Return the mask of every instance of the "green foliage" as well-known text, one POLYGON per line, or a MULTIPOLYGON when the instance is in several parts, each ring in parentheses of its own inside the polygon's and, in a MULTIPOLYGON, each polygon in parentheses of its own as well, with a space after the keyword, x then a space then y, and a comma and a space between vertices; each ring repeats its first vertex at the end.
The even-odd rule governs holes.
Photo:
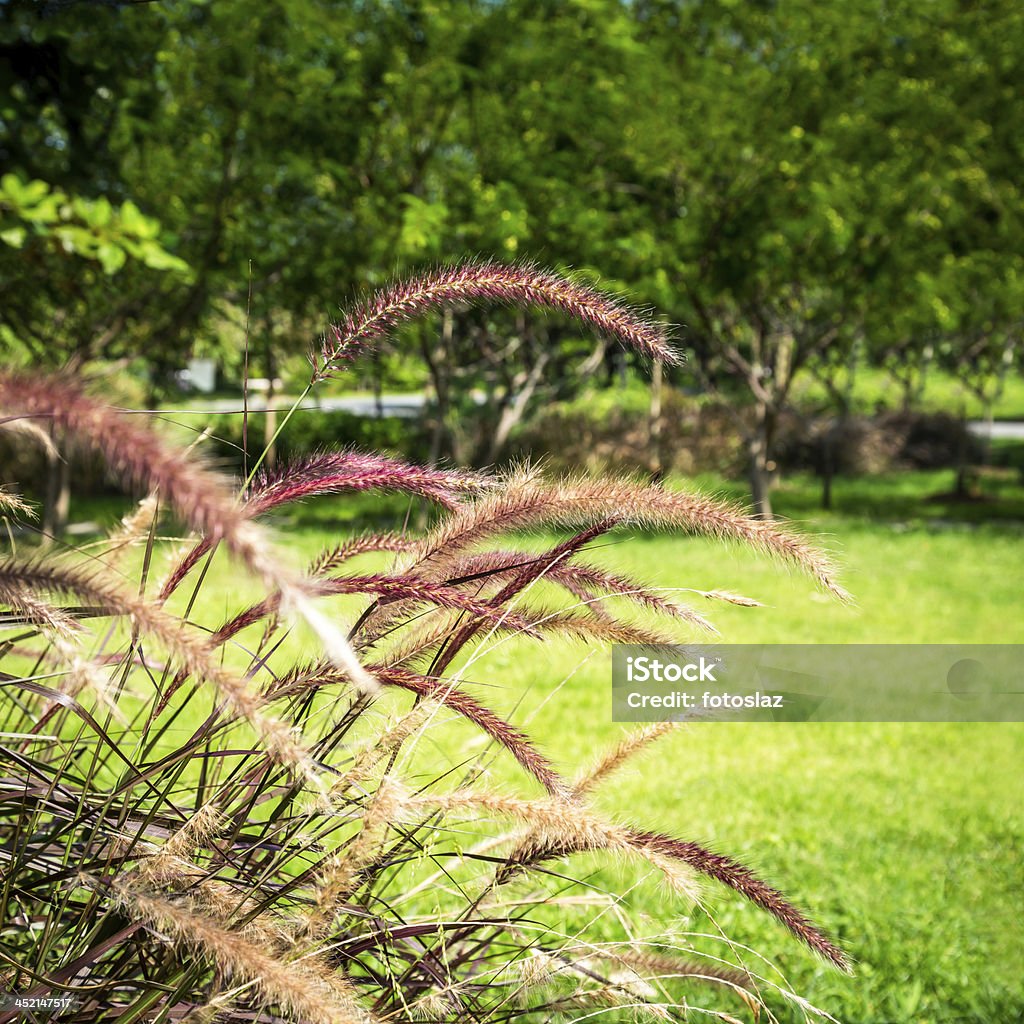
MULTIPOLYGON (((1022 725, 837 724, 753 726, 708 723, 670 739, 609 785, 600 805, 610 813, 633 813, 642 805, 653 828, 676 819, 680 807, 696 808, 699 835, 724 847, 743 848, 770 877, 788 880, 836 923, 857 961, 854 979, 846 980, 811 962, 785 963, 790 987, 845 1021, 961 1020, 973 1024, 1018 1017, 1024 1002, 1020 974, 1013 969, 1022 939, 1022 921, 1014 912, 1024 835, 1017 781, 1022 725)), ((765 608, 720 607, 714 617, 725 635, 755 642, 832 643, 988 643, 996 630, 1005 643, 1024 643, 1024 621, 1006 612, 1019 604, 1019 580, 1005 569, 1019 558, 1024 488, 1008 494, 1016 523, 971 522, 991 510, 934 504, 926 499, 948 485, 948 474, 920 473, 837 483, 836 513, 818 511, 818 482, 805 477, 786 482, 777 495, 779 510, 825 532, 841 552, 859 600, 853 609, 815 601, 799 579, 781 577, 752 554, 699 539, 647 536, 602 548, 603 564, 670 588, 681 572, 694 587, 729 587, 765 601, 765 608)), ((547 650, 537 659, 526 640, 497 646, 476 667, 477 691, 517 722, 529 722, 541 742, 569 762, 587 759, 595 745, 617 742, 621 728, 607 721, 607 671, 596 657, 582 662, 579 650, 547 650), (568 715, 586 723, 585 729, 565 729, 568 715), (549 692, 552 677, 566 680, 556 695, 549 692)), ((700 948, 721 953, 716 930, 753 932, 756 949, 772 941, 773 927, 753 920, 740 901, 717 903, 713 920, 699 911, 680 919, 652 884, 632 891, 632 905, 655 930, 708 932, 700 948)), ((353 503, 328 500, 309 506, 289 531, 289 541, 306 558, 333 542, 353 503)), ((198 601, 196 618, 216 617, 234 597, 237 581, 228 567, 214 566, 198 601)), ((384 522, 375 497, 360 503, 364 514, 346 530, 401 529, 407 510, 397 502, 384 522)), ((461 750, 465 736, 449 723, 430 752, 461 750)), ((700 481, 705 490, 742 499, 741 486, 708 476, 700 481)), ((547 534, 518 540, 532 549, 562 539, 547 534)), ((604 868, 595 877, 607 887, 620 885, 622 875, 604 868)), ((606 939, 624 939, 626 926, 606 922, 606 939)), ((776 1012, 785 1024, 802 1020, 798 1013, 776 1012)), ((565 911, 540 911, 558 921, 565 911)))
MULTIPOLYGON (((804 570, 832 595, 846 599, 827 556, 782 527, 752 519, 722 501, 626 480, 545 479, 536 472, 497 477, 416 466, 375 453, 327 452, 270 470, 265 448, 240 491, 144 420, 108 406, 62 376, 0 373, 0 402, 7 427, 29 418, 47 420, 104 456, 112 472, 149 495, 101 543, 56 558, 12 549, 0 562, 0 618, 17 636, 0 651, 0 724, 17 747, 0 746, 4 774, 17 781, 0 805, 5 868, 0 884, 0 929, 8 940, 0 963, 5 989, 34 999, 57 987, 75 998, 67 1020, 84 1022, 223 1015, 341 1024, 410 1015, 459 1024, 574 1012, 579 1007, 653 1006, 658 1017, 683 1020, 703 984, 757 1018, 768 1005, 811 1007, 762 977, 763 961, 748 970, 739 947, 703 966, 687 960, 685 936, 656 937, 661 956, 652 964, 645 943, 602 944, 606 889, 569 881, 561 861, 605 854, 663 874, 668 897, 694 902, 693 877, 702 873, 761 909, 836 968, 847 969, 845 953, 784 896, 739 862, 690 841, 602 817, 591 796, 634 750, 616 749, 572 780, 519 729, 462 688, 464 667, 518 637, 657 644, 710 627, 701 617, 585 560, 591 542, 626 524, 723 539, 804 570), (406 518, 400 530, 325 543, 303 570, 301 540, 284 547, 258 520, 314 498, 378 491, 433 503, 441 519, 417 541, 406 518), (524 561, 505 549, 517 530, 572 525, 572 537, 524 561), (519 766, 524 795, 486 787, 495 753, 519 766), (193 531, 190 544, 164 544, 164 506, 193 531), (351 560, 386 555, 391 565, 353 574, 351 560), (465 740, 447 746, 453 712, 465 740), (639 980, 626 987, 616 979, 620 962, 639 980), (20 922, 45 917, 51 927, 25 928, 20 922), (505 821, 497 835, 482 821, 505 821), (594 918, 596 943, 583 939, 594 918)), ((5 489, 2 511, 20 529, 26 506, 5 489)), ((640 731, 632 747, 644 747, 668 730, 640 731)))
MULTIPOLYGON (((117 274, 118 303, 104 274, 81 282, 90 300, 74 307, 94 336, 128 321, 124 342, 170 369, 198 341, 238 356, 245 317, 278 339, 273 357, 255 349, 256 368, 321 332, 333 304, 397 271, 452 251, 541 256, 546 263, 600 273, 679 322, 707 386, 733 374, 747 383, 771 379, 770 400, 782 407, 808 362, 830 379, 849 365, 848 352, 902 374, 926 353, 957 374, 971 369, 980 388, 1015 372, 1021 353, 1011 345, 1023 299, 1020 105, 1013 102, 1024 46, 1024 17, 1010 0, 964 9, 952 0, 892 7, 869 0, 825 8, 808 0, 779 5, 582 2, 546 6, 526 2, 326 5, 306 0, 274 0, 255 11, 235 5, 171 0, 157 5, 14 5, 0 31, 7 54, 0 150, 13 174, 122 213, 129 200, 164 225, 166 249, 193 269, 189 280, 117 274)), ((11 329, 30 334, 61 301, 52 291, 11 329)), ((566 387, 578 357, 549 366, 535 409, 554 383, 566 387)), ((74 237, 112 270, 129 248, 74 237)), ((482 385, 464 361, 463 391, 482 385)), ((506 335, 509 321, 498 317, 488 333, 506 335)), ((517 352, 513 369, 530 366, 517 352)))
POLYGON ((135 259, 148 268, 186 274, 189 266, 161 245, 159 221, 144 215, 130 199, 115 207, 106 197, 91 200, 78 196, 72 197, 40 180, 24 181, 12 172, 0 178, 0 240, 14 249, 22 250, 33 246, 99 263, 105 275, 115 275, 129 259, 135 259))
MULTIPOLYGON (((424 459, 428 450, 426 430, 421 420, 391 417, 375 418, 358 416, 343 412, 324 412, 314 409, 301 409, 293 415, 277 446, 279 456, 284 459, 298 458, 326 448, 354 447, 360 450, 384 451, 414 459, 424 459)), ((243 463, 242 416, 225 414, 212 417, 204 424, 211 432, 211 448, 219 464, 241 471, 243 463)), ((261 452, 266 434, 266 416, 262 413, 251 413, 246 430, 250 454, 261 452)), ((195 430, 198 425, 192 422, 191 427, 195 430)))

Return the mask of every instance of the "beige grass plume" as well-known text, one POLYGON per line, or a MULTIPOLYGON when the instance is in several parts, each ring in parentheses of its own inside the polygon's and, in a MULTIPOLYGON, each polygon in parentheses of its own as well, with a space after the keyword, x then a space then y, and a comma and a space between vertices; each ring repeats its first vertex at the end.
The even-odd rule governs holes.
POLYGON ((10 560, 0 564, 0 595, 6 598, 28 589, 70 592, 85 596, 115 614, 128 617, 139 631, 155 639, 191 673, 212 683, 234 713, 248 722, 273 757, 290 768, 323 795, 326 791, 314 760, 291 725, 266 713, 263 698, 255 693, 252 685, 226 668, 214 657, 207 641, 185 626, 181 620, 153 604, 125 590, 117 583, 96 572, 87 573, 48 562, 22 563, 10 560))
POLYGON ((223 543, 230 553, 253 572, 270 592, 280 592, 283 608, 303 618, 315 632, 332 661, 345 671, 356 686, 373 693, 378 685, 360 663, 345 635, 313 602, 314 594, 300 575, 284 563, 275 552, 269 533, 253 521, 223 479, 163 440, 151 428, 87 396, 80 387, 65 379, 9 372, 0 374, 0 410, 7 414, 46 418, 102 453, 111 467, 128 480, 158 491, 183 520, 214 543, 223 543))
POLYGON ((191 948, 210 960, 223 974, 249 982, 267 1002, 279 1005, 285 1012, 309 1024, 368 1024, 374 1019, 359 1003, 353 986, 338 973, 328 971, 320 962, 284 960, 274 948, 260 944, 222 925, 207 916, 188 899, 172 899, 131 886, 116 883, 107 891, 93 881, 82 878, 83 883, 107 892, 130 917, 144 921, 171 938, 175 944, 191 948))

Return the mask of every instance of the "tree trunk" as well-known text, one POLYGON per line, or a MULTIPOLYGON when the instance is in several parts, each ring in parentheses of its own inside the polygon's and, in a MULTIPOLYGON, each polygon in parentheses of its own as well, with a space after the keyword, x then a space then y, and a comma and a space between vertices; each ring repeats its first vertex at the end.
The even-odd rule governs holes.
POLYGON ((541 350, 538 355, 537 359, 527 375, 517 378, 518 388, 510 403, 506 405, 487 445, 485 464, 493 465, 502 453, 511 433, 522 421, 532 398, 539 384, 549 360, 548 352, 541 350))
POLYGON ((68 458, 66 436, 58 437, 51 427, 55 449, 48 454, 47 490, 42 528, 45 538, 59 538, 63 533, 67 525, 70 505, 70 465, 68 458))
POLYGON ((842 387, 837 384, 834 377, 825 381, 826 385, 837 408, 837 415, 825 436, 822 463, 822 508, 830 511, 833 507, 833 485, 835 476, 838 475, 838 449, 846 437, 853 407, 856 375, 861 351, 860 345, 855 341, 851 346, 847 356, 845 382, 842 387))
POLYGON ((656 358, 652 368, 650 409, 649 414, 649 425, 650 469, 652 482, 660 483, 665 473, 662 448, 663 422, 662 412, 663 406, 663 361, 656 358))
POLYGON ((957 468, 954 494, 959 499, 965 499, 969 496, 970 490, 969 441, 966 407, 962 405, 960 419, 960 428, 957 449, 957 468))
POLYGON ((264 467, 268 472, 273 470, 276 465, 276 445, 275 434, 277 427, 277 414, 274 391, 272 383, 267 389, 264 437, 264 446, 266 453, 264 461, 264 467))
POLYGON ((448 369, 454 329, 453 316, 450 310, 446 310, 443 315, 441 336, 435 349, 432 353, 425 334, 422 341, 422 350, 428 369, 435 399, 435 414, 429 452, 428 465, 433 468, 437 466, 445 453, 444 446, 450 403, 448 380, 448 369))
POLYGON ((268 319, 266 326, 265 362, 268 382, 266 396, 266 405, 264 435, 264 449, 266 453, 264 463, 266 471, 272 471, 276 465, 276 443, 274 439, 277 427, 277 412, 275 404, 275 384, 277 363, 274 353, 272 337, 272 322, 268 319))
POLYGON ((847 432, 848 411, 845 405, 835 421, 831 423, 823 438, 822 463, 822 509, 831 511, 833 507, 833 485, 837 470, 837 450, 847 432))
POLYGON ((986 397, 982 399, 985 405, 984 422, 985 426, 981 446, 981 465, 990 465, 992 461, 992 437, 994 422, 994 397, 986 397))
POLYGON ((834 426, 830 426, 823 439, 822 463, 822 481, 821 506, 823 510, 831 510, 833 506, 832 488, 835 471, 835 441, 834 426))
POLYGON ((905 414, 912 413, 914 405, 915 391, 912 376, 908 374, 906 378, 901 378, 901 389, 902 393, 901 400, 901 411, 905 414))
POLYGON ((770 495, 771 477, 774 466, 770 458, 772 417, 766 403, 757 402, 757 416, 754 428, 748 436, 749 477, 754 514, 759 518, 769 519, 773 517, 770 495))

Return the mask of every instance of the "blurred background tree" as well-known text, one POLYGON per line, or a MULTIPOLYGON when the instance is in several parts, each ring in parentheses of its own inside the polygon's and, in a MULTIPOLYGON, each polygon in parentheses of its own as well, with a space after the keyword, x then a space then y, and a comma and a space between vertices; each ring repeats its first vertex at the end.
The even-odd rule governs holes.
MULTIPOLYGON (((252 375, 300 375, 302 355, 339 303, 396 272, 468 253, 531 259, 594 278, 678 322, 691 363, 665 382, 719 396, 737 420, 755 504, 767 516, 781 419, 793 412, 793 391, 809 373, 823 386, 837 423, 849 413, 850 382, 859 366, 885 367, 910 396, 933 363, 969 378, 975 393, 990 397, 1017 365, 1022 283, 1021 106, 1014 101, 1024 50, 1024 13, 1012 2, 896 4, 867 0, 842 5, 598 0, 341 4, 310 0, 275 0, 258 6, 189 0, 7 4, 0 6, 0 157, 3 167, 0 273, 10 286, 0 319, 4 343, 23 360, 137 359, 146 365, 150 402, 156 402, 190 353, 214 354, 235 379, 245 350, 252 375)), ((517 428, 547 402, 572 397, 587 378, 616 384, 633 376, 617 355, 554 320, 456 311, 436 325, 410 329, 353 384, 427 389, 432 402, 432 457, 482 462, 501 458, 517 428)))

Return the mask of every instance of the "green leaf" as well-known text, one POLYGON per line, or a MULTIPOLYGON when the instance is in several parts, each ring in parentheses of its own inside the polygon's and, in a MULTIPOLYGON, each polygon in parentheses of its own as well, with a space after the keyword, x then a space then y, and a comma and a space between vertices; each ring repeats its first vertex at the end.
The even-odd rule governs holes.
POLYGON ((60 219, 60 206, 63 196, 58 193, 45 195, 36 205, 22 209, 20 213, 23 219, 37 225, 57 223, 60 219))
POLYGON ((123 267, 127 258, 127 254, 123 248, 109 243, 104 243, 97 248, 96 253, 105 273, 112 276, 123 267))
POLYGON ((172 271, 179 273, 186 273, 190 269, 187 262, 162 248, 154 243, 145 246, 141 256, 143 263, 151 269, 172 271))
POLYGON ((121 206, 119 212, 121 226, 124 232, 135 236, 141 239, 151 239, 156 238, 159 232, 159 224, 156 220, 146 217, 139 209, 135 203, 127 199, 121 206))
POLYGON ((11 247, 20 249, 24 244, 27 234, 26 228, 20 226, 16 226, 0 230, 0 240, 11 247))
POLYGON ((113 209, 109 201, 105 196, 101 197, 86 205, 86 213, 85 217, 86 223, 93 227, 105 227, 111 223, 113 215, 113 209))

